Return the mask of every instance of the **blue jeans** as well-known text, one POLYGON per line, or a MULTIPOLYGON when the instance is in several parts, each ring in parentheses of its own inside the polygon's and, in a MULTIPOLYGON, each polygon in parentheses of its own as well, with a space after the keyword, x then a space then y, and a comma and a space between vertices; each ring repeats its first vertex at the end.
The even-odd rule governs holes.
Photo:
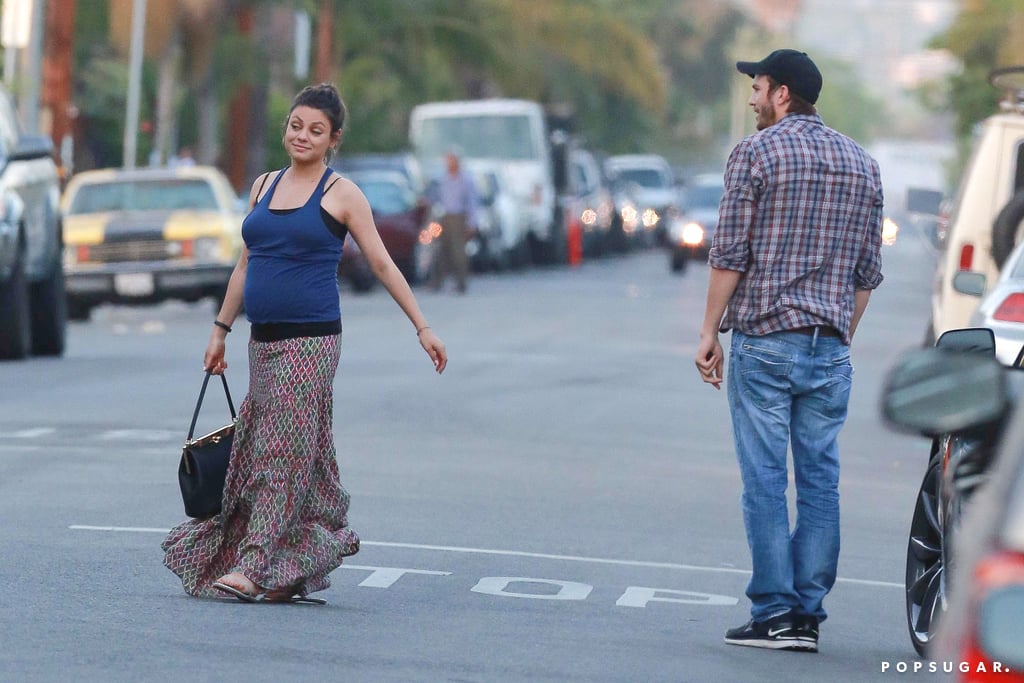
POLYGON ((823 599, 835 583, 840 543, 838 434, 846 418, 853 371, 848 347, 838 338, 787 332, 752 337, 733 330, 727 384, 735 441, 743 485, 742 508, 753 570, 746 592, 752 604, 751 615, 758 622, 792 610, 824 620, 823 599), (791 533, 786 494, 788 480, 787 449, 791 444, 796 488, 797 516, 791 533))

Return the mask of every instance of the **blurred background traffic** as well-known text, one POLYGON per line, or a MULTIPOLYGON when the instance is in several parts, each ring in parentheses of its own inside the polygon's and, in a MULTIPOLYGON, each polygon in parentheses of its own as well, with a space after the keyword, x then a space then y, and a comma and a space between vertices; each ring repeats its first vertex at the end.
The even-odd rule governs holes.
MULTIPOLYGON (((920 224, 938 247, 945 232, 940 208, 962 169, 974 124, 995 108, 998 94, 984 82, 988 69, 1013 58, 1020 9, 1015 3, 871 0, 850 4, 819 0, 600 0, 524 3, 512 0, 346 2, 330 0, 3 0, 3 96, 12 111, 3 121, 6 158, 15 164, 4 174, 5 203, 24 201, 23 217, 10 210, 0 238, 0 294, 5 302, 0 353, 7 357, 60 352, 65 319, 84 319, 102 303, 148 303, 170 298, 217 298, 240 245, 237 233, 251 181, 266 169, 286 165, 280 131, 292 95, 306 82, 335 82, 350 106, 341 154, 331 163, 358 183, 370 200, 386 246, 412 284, 426 279, 441 226, 429 198, 446 150, 461 149, 482 201, 477 229, 466 247, 474 271, 492 271, 569 263, 645 248, 666 247, 669 271, 683 273, 689 261, 705 259, 714 230, 724 159, 731 145, 753 127, 745 103, 749 86, 733 72, 732 63, 786 43, 811 51, 828 76, 819 107, 826 122, 866 144, 882 164, 887 196, 886 240, 894 241, 901 225, 920 224), (910 192, 933 199, 926 209, 911 207, 905 199, 910 192)), ((356 293, 370 290, 376 282, 351 240, 338 274, 356 293)))

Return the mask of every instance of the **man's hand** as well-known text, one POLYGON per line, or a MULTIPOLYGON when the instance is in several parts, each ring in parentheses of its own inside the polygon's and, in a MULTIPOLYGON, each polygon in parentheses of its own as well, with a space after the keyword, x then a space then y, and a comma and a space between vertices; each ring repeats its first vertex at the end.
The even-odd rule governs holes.
POLYGON ((716 389, 720 390, 723 379, 723 370, 724 352, 719 342, 717 334, 702 336, 697 351, 695 362, 702 381, 713 385, 716 389))

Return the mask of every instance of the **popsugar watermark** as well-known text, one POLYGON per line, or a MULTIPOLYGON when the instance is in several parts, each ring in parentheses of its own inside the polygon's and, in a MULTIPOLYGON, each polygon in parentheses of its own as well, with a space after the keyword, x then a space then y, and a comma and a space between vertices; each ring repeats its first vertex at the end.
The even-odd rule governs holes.
POLYGON ((894 662, 881 661, 881 673, 912 674, 929 673, 933 674, 942 673, 1009 673, 1010 669, 1000 662, 911 661, 898 661, 894 662))

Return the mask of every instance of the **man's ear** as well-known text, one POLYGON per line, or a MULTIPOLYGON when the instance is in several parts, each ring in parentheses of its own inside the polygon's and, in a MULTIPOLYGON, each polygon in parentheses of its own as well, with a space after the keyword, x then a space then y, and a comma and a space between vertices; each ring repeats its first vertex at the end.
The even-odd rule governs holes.
POLYGON ((788 105, 791 99, 790 92, 787 85, 783 84, 780 84, 775 93, 776 98, 779 105, 788 105))

